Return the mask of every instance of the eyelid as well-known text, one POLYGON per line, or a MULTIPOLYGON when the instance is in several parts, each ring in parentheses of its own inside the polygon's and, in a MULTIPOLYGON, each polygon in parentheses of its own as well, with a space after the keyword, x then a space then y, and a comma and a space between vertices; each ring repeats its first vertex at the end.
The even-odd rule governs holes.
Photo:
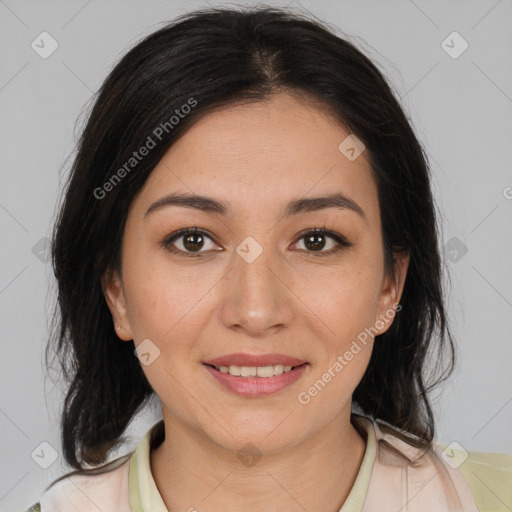
POLYGON ((174 247, 172 248, 168 247, 173 245, 171 244, 185 234, 191 233, 204 235, 209 238, 217 245, 219 245, 216 241, 214 236, 210 234, 207 230, 195 226, 191 228, 182 228, 172 233, 166 237, 165 236, 164 240, 159 244, 171 252, 181 255, 196 257, 212 251, 201 251, 196 253, 183 251, 174 247))
POLYGON ((333 239, 337 243, 336 247, 327 251, 308 251, 300 250, 308 256, 317 257, 328 256, 337 253, 343 249, 349 248, 355 244, 349 242, 345 236, 335 231, 328 229, 325 226, 321 228, 309 228, 302 231, 298 234, 294 245, 296 244, 308 234, 320 234, 333 239))
MULTIPOLYGON (((312 256, 327 256, 336 253, 344 248, 348 248, 354 245, 350 242, 340 233, 327 229, 325 226, 320 228, 307 228, 298 233, 293 245, 297 244, 304 237, 309 234, 321 234, 336 241, 337 247, 328 251, 308 251, 300 250, 300 252, 304 252, 312 256)), ((184 251, 176 248, 170 248, 173 242, 185 234, 192 233, 204 235, 212 240, 215 244, 219 245, 216 241, 214 236, 209 233, 208 230, 194 226, 195 227, 182 228, 169 235, 159 244, 173 253, 186 256, 198 257, 211 252, 211 250, 207 251, 198 251, 197 253, 184 251)))

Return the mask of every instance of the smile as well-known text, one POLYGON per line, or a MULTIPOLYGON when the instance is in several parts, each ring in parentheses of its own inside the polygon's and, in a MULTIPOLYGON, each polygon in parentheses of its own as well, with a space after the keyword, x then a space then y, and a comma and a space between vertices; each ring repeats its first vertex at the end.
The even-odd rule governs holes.
POLYGON ((309 365, 307 362, 297 366, 283 365, 277 365, 257 367, 233 366, 216 366, 208 364, 203 364, 203 366, 223 388, 231 392, 240 396, 251 397, 262 397, 274 394, 286 388, 294 383, 301 378, 309 365))
POLYGON ((250 367, 248 366, 241 366, 232 365, 228 366, 213 366, 222 373, 228 373, 233 376, 250 377, 256 377, 267 378, 279 375, 291 371, 294 367, 290 365, 284 366, 285 365, 255 366, 250 367))

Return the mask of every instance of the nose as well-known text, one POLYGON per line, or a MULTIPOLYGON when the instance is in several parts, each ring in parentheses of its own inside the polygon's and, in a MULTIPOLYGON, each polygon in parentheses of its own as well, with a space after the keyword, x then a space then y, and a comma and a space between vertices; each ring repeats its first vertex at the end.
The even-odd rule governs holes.
POLYGON ((223 323, 227 328, 243 332, 253 337, 264 337, 278 330, 290 325, 293 315, 293 305, 294 295, 290 286, 290 267, 284 262, 280 261, 276 251, 264 248, 262 252, 254 260, 246 257, 243 252, 233 254, 233 267, 224 278, 220 291, 222 295, 220 316, 223 323))

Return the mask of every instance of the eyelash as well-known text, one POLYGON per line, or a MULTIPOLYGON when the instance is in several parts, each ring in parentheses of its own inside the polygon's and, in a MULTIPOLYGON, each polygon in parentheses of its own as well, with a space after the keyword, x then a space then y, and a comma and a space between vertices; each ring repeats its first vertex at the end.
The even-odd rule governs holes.
MULTIPOLYGON (((310 253, 315 257, 319 257, 328 256, 338 252, 345 248, 351 247, 354 244, 349 242, 344 237, 338 233, 322 228, 314 228, 302 232, 295 243, 309 235, 314 234, 318 234, 327 236, 335 240, 338 244, 338 246, 331 250, 322 252, 306 251, 305 252, 310 253)), ((175 254, 182 255, 189 257, 200 257, 202 256, 201 252, 195 253, 184 251, 171 246, 172 243, 181 237, 186 234, 200 234, 209 238, 214 241, 207 231, 199 228, 183 228, 173 233, 164 239, 160 244, 164 248, 175 254)), ((209 251, 201 251, 205 253, 209 251)))

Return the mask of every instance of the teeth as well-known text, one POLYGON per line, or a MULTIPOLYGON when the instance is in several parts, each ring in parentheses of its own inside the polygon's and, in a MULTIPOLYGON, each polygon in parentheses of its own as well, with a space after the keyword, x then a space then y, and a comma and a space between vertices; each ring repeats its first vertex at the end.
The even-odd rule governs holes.
POLYGON ((231 365, 233 366, 226 366, 214 367, 222 373, 228 373, 234 376, 249 377, 253 377, 257 376, 259 377, 266 378, 276 376, 281 374, 287 372, 291 371, 292 366, 275 365, 271 366, 257 367, 243 367, 237 366, 231 365))

